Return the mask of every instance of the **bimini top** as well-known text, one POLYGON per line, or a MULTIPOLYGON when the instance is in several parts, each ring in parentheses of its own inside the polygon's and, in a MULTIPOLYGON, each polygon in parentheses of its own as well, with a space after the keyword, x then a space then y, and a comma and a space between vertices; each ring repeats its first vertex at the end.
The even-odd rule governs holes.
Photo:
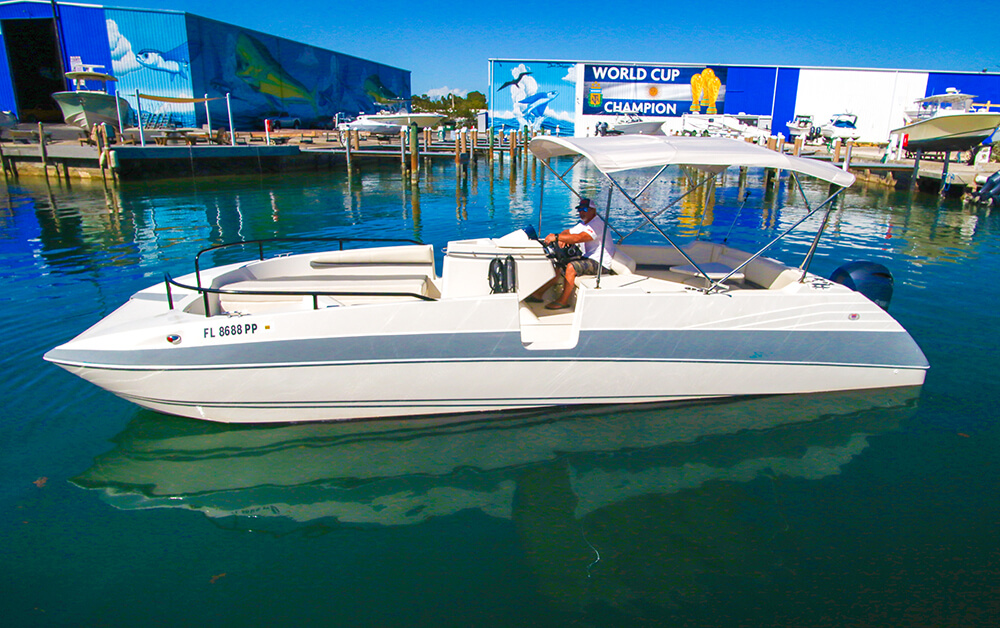
POLYGON ((787 155, 738 140, 723 138, 668 136, 623 135, 619 136, 577 138, 544 136, 532 139, 528 145, 532 153, 543 160, 558 156, 579 155, 589 159, 604 175, 641 168, 660 167, 667 165, 685 165, 718 173, 730 166, 764 167, 795 171, 843 187, 848 187, 856 180, 854 175, 829 163, 787 155))

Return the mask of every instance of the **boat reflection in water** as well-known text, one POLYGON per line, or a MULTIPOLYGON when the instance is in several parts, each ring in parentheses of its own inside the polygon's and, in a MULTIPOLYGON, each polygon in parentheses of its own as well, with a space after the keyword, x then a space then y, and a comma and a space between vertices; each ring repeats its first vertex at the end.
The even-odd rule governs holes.
POLYGON ((712 480, 746 482, 765 472, 815 479, 835 473, 867 447, 866 435, 895 428, 902 411, 909 411, 919 388, 776 397, 672 407, 548 411, 494 420, 429 419, 417 422, 393 421, 235 428, 143 412, 115 439, 116 447, 96 459, 93 466, 73 481, 81 487, 101 490, 106 501, 119 509, 175 507, 198 510, 211 517, 285 518, 301 523, 329 517, 343 523, 391 525, 412 524, 475 507, 494 517, 511 518, 520 479, 533 467, 555 467, 565 472, 576 503, 573 515, 580 519, 604 508, 647 493, 670 494, 699 487, 712 480))
POLYGON ((782 535, 789 529, 775 489, 756 490, 751 483, 766 478, 819 479, 835 475, 869 447, 869 436, 894 429, 915 409, 919 387, 746 399, 687 406, 631 407, 550 411, 492 420, 433 419, 417 421, 313 423, 276 427, 238 427, 140 412, 107 452, 73 482, 98 491, 106 502, 119 509, 179 508, 201 512, 228 529, 313 534, 341 525, 396 526, 417 524, 472 509, 488 516, 512 521, 540 592, 556 607, 572 611, 599 600, 617 607, 631 599, 655 603, 667 590, 674 599, 701 595, 697 580, 711 574, 752 578, 780 567, 782 535), (641 579, 636 580, 636 561, 647 565, 641 579))

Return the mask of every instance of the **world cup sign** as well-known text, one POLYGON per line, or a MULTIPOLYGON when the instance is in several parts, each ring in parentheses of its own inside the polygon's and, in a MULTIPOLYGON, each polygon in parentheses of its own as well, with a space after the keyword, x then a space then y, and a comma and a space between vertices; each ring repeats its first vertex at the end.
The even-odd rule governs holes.
POLYGON ((714 111, 718 102, 723 101, 725 70, 700 67, 673 67, 628 65, 624 66, 596 65, 584 64, 584 86, 583 115, 618 115, 633 114, 650 117, 663 117, 678 116, 689 110, 697 112, 704 107, 714 111))

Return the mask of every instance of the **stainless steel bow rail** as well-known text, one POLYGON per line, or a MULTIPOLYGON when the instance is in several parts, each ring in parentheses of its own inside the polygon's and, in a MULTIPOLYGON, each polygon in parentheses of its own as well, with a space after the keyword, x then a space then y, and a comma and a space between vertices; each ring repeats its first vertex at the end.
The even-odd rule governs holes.
POLYGON ((423 244, 417 240, 406 239, 361 238, 272 238, 266 239, 242 241, 212 246, 201 250, 195 256, 195 267, 196 285, 192 286, 180 283, 172 278, 169 273, 164 273, 164 278, 169 309, 173 311, 174 305, 171 286, 196 292, 202 295, 206 317, 211 317, 208 294, 256 295, 269 296, 311 296, 313 303, 313 309, 318 309, 318 297, 325 296, 411 297, 427 301, 435 301, 434 297, 412 292, 332 291, 300 290, 239 290, 206 287, 201 284, 200 259, 203 254, 224 249, 254 245, 258 245, 258 261, 264 261, 264 244, 281 243, 303 243, 336 242, 340 251, 344 250, 344 243, 366 242, 364 243, 423 244))

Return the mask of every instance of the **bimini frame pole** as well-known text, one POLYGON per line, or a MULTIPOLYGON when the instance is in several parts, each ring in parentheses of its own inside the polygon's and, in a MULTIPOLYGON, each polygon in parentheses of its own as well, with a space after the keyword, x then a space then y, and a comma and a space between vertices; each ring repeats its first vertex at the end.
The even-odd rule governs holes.
MULTIPOLYGON (((606 174, 607 178, 632 205, 666 241, 674 247, 706 280, 710 284, 711 280, 705 271, 679 246, 658 226, 650 215, 644 210, 638 204, 622 187, 614 178, 606 174)), ((663 169, 661 169, 656 176, 662 173, 663 169)), ((648 184, 642 189, 645 190, 648 184)))
POLYGON ((227 92, 226 97, 227 110, 229 122, 230 136, 232 146, 236 146, 235 129, 233 125, 233 121, 231 109, 230 97, 230 93, 227 92))
POLYGON ((546 170, 544 167, 541 171, 539 195, 538 214, 538 229, 535 235, 540 235, 542 231, 542 223, 543 205, 545 181, 544 180, 546 170))
MULTIPOLYGON (((652 218, 655 219, 672 207, 676 205, 685 198, 699 189, 705 186, 710 179, 706 178, 704 182, 698 184, 670 203, 665 207, 654 214, 652 214, 652 218)), ((640 225, 628 233, 621 237, 620 242, 623 242, 626 238, 631 236, 645 225, 640 225)), ((635 197, 639 197, 649 184, 648 184, 635 197)), ((658 172, 656 176, 660 176, 658 172)))
POLYGON ((608 196, 604 220, 604 224, 601 242, 601 250, 599 260, 599 265, 597 273, 596 288, 600 289, 601 280, 603 268, 603 260, 605 255, 607 238, 610 213, 610 208, 613 191, 609 186, 608 196))
MULTIPOLYGON (((825 206, 831 203, 836 197, 842 193, 845 188, 842 188, 829 197, 822 203, 814 209, 810 211, 804 216, 783 232, 774 238, 759 250, 725 276, 713 283, 709 289, 713 290, 760 256, 768 249, 791 232, 802 224, 825 206)), ((813 253, 818 240, 818 233, 809 255, 813 253)))
POLYGON ((140 95, 138 90, 136 90, 135 95, 136 96, 138 124, 140 133, 140 143, 142 147, 145 147, 144 129, 142 118, 142 113, 141 100, 140 95))
POLYGON ((541 160, 542 165, 554 174, 564 186, 576 195, 578 199, 582 199, 582 196, 573 186, 566 182, 565 177, 573 168, 583 160, 583 156, 579 154, 563 174, 558 173, 551 165, 548 160, 541 160))

